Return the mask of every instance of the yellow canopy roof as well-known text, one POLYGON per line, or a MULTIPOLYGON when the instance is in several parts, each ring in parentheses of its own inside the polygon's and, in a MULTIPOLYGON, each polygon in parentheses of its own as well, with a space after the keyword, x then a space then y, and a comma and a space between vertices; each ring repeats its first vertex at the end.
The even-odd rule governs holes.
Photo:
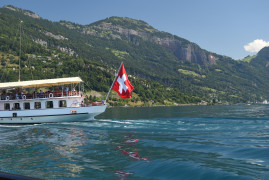
POLYGON ((52 79, 36 80, 28 81, 12 82, 0 83, 0 89, 15 88, 19 88, 17 87, 24 88, 32 88, 47 87, 59 85, 71 84, 83 82, 80 77, 71 77, 67 78, 62 78, 52 79))

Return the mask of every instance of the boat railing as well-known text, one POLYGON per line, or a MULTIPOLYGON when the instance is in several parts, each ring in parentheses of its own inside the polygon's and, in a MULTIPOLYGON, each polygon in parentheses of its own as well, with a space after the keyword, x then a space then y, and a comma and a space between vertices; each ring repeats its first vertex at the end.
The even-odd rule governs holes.
POLYGON ((48 98, 61 97, 67 97, 80 96, 84 95, 82 93, 82 91, 63 91, 59 92, 55 91, 56 92, 42 92, 38 93, 36 92, 29 94, 31 93, 19 94, 20 95, 16 94, 1 95, 1 101, 14 100, 25 99, 23 100, 36 99, 48 98))
POLYGON ((94 106, 100 106, 106 104, 102 101, 100 102, 96 102, 82 103, 80 105, 81 107, 85 107, 94 106))

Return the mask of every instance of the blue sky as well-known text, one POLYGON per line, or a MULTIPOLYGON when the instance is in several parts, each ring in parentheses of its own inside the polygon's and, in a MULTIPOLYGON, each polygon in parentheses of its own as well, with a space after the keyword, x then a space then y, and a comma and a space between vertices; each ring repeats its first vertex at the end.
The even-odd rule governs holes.
POLYGON ((137 0, 133 1, 129 0, 69 0, 0 0, 0 6, 9 5, 13 5, 19 8, 30 10, 44 18, 54 21, 65 20, 85 25, 112 16, 128 17, 145 21, 155 28, 162 31, 168 32, 198 44, 202 48, 212 52, 231 57, 235 59, 240 59, 246 56, 255 54, 258 50, 264 46, 269 46, 269 0, 137 0))

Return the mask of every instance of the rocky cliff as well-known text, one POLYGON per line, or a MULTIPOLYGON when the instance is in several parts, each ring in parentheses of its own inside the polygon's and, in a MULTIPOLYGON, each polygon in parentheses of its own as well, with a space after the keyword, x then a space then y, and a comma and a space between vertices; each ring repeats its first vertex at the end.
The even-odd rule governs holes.
MULTIPOLYGON (((138 37, 145 41, 153 42, 164 47, 173 52, 174 55, 180 60, 186 60, 196 64, 209 66, 212 65, 217 64, 218 57, 216 57, 211 53, 207 51, 200 48, 197 44, 189 42, 189 41, 170 34, 165 32, 161 32, 155 29, 151 26, 145 22, 128 18, 111 17, 101 21, 79 28, 81 33, 103 38, 125 40, 134 44, 139 45, 138 41, 133 41, 134 37, 138 37)), ((75 29, 75 25, 66 24, 67 27, 71 29, 75 29)))

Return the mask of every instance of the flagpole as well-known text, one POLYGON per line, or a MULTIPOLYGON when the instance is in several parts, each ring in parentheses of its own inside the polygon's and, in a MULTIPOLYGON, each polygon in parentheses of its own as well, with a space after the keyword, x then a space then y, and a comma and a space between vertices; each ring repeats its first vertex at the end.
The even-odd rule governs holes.
POLYGON ((118 75, 120 70, 123 63, 122 61, 121 64, 116 75, 112 84, 106 97, 105 102, 106 102, 108 98, 113 85, 114 85, 116 79, 118 75))

